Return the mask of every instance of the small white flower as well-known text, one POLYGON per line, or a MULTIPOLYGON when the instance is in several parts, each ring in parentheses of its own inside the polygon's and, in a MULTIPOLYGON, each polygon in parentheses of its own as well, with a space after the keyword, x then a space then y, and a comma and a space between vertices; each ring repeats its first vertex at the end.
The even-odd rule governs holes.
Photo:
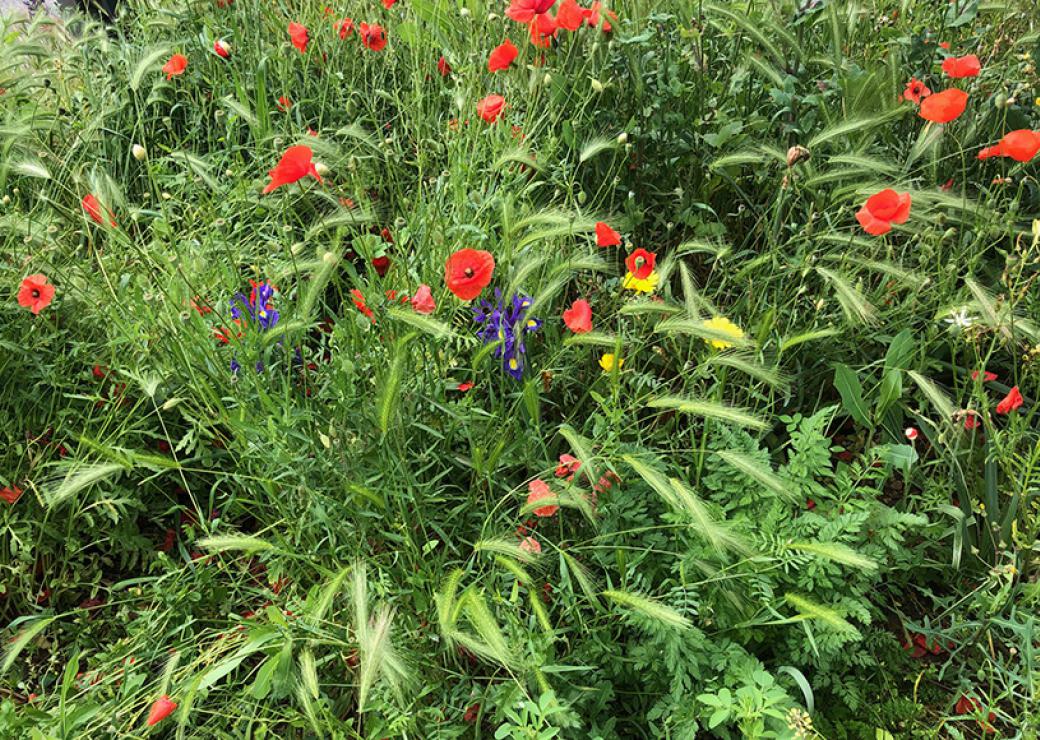
POLYGON ((943 320, 952 327, 955 327, 961 329, 966 329, 972 326, 975 319, 968 315, 966 308, 963 307, 943 320))

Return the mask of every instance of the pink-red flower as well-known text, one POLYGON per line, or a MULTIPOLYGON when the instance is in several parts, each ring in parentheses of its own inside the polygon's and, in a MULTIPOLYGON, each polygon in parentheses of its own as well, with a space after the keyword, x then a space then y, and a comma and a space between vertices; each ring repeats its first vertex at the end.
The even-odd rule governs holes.
POLYGON ((188 62, 187 58, 180 54, 174 53, 164 65, 160 71, 166 73, 167 80, 171 80, 173 76, 177 76, 181 75, 185 72, 188 62))
POLYGON ((520 549, 531 554, 541 554, 542 549, 539 541, 532 536, 526 536, 521 539, 519 546, 520 549))
POLYGON ((1023 397, 1017 385, 1010 389, 1006 396, 999 402, 995 409, 997 414, 1006 415, 1022 406, 1024 401, 1023 397))
MULTIPOLYGON (((81 205, 83 209, 93 221, 100 225, 105 225, 105 215, 102 207, 98 199, 92 194, 88 194, 81 200, 81 205)), ((109 211, 108 216, 109 223, 113 227, 118 226, 109 211)))
POLYGON ((375 24, 369 24, 362 22, 359 26, 359 35, 364 46, 370 50, 378 52, 383 50, 387 43, 386 33, 382 26, 375 24))
POLYGON ((382 3, 385 9, 389 9, 394 5, 397 0, 382 0, 382 3))
MULTIPOLYGON (((538 478, 529 482, 528 486, 529 490, 529 494, 527 500, 528 505, 535 503, 546 498, 552 498, 554 496, 549 486, 543 481, 538 478)), ((550 504, 533 509, 532 513, 539 517, 548 517, 552 516, 558 512, 559 506, 554 504, 550 504)))
POLYGON ((309 35, 308 30, 304 25, 291 21, 288 25, 288 31, 292 45, 297 48, 300 53, 305 53, 309 42, 309 35))
POLYGON ((28 309, 36 316, 52 302, 55 292, 55 287, 48 283, 48 278, 42 274, 33 274, 25 278, 21 283, 17 297, 17 301, 20 306, 28 309))
POLYGON ((931 95, 931 90, 921 81, 915 78, 911 78, 907 83, 904 91, 902 95, 903 99, 917 105, 919 105, 923 99, 931 95))
POLYGON ((517 22, 525 24, 531 23, 538 16, 548 13, 557 0, 512 0, 510 5, 505 14, 511 19, 517 22))
POLYGON ((568 481, 573 479, 574 475, 581 468, 581 461, 571 455, 564 453, 559 456, 559 462, 555 470, 555 476, 559 478, 566 478, 568 481))
POLYGON ((973 54, 969 54, 961 57, 948 57, 943 61, 942 66, 943 72, 953 79, 973 77, 977 76, 981 70, 981 66, 979 58, 973 54))
POLYGON ((438 71, 442 77, 446 77, 450 75, 452 71, 451 65, 447 62, 446 58, 442 55, 439 59, 437 65, 438 71))
POLYGON ((420 314, 430 314, 435 311, 436 306, 430 286, 421 283, 411 299, 411 304, 414 310, 420 314))
POLYGON ((465 248, 455 252, 446 260, 445 269, 445 283, 449 290, 461 300, 468 301, 476 298, 492 279, 495 266, 494 257, 487 251, 465 248))
POLYGON ((916 441, 919 435, 919 430, 916 428, 911 426, 906 428, 904 432, 905 437, 911 442, 916 441))
POLYGON ((598 247, 619 246, 621 243, 621 234, 603 222, 596 222, 595 229, 598 247))
POLYGON ((586 21, 585 13, 575 0, 562 0, 557 10, 556 18, 556 22, 558 26, 572 32, 577 31, 586 21))
POLYGON ((263 190, 264 195, 284 185, 294 183, 310 175, 319 181, 323 182, 312 159, 313 151, 305 145, 297 145, 286 150, 278 164, 269 173, 271 181, 263 190))
POLYGON ((584 299, 574 300, 571 306, 563 312, 563 319, 566 326, 575 334, 579 334, 588 332, 592 330, 592 312, 590 304, 584 299))
POLYGON ((222 39, 216 39, 213 48, 215 54, 222 58, 226 59, 230 57, 230 46, 222 39))
POLYGON ((983 160, 993 157, 1007 157, 1019 162, 1027 162, 1034 158, 1040 150, 1040 131, 1034 131, 1027 129, 1020 129, 1008 133, 995 145, 983 148, 978 154, 978 159, 983 160))
POLYGON ((908 192, 900 194, 891 189, 886 189, 871 196, 856 215, 857 220, 867 233, 877 236, 887 233, 891 230, 891 223, 901 224, 905 223, 909 216, 911 207, 911 198, 908 192))
POLYGON ((656 254, 649 252, 642 248, 635 250, 626 257, 625 264, 628 271, 635 279, 640 280, 646 279, 654 270, 656 258, 656 254))
POLYGON ((338 34, 340 39, 344 40, 353 33, 354 27, 354 21, 350 18, 343 18, 342 20, 333 24, 334 29, 338 34))
POLYGON ((501 114, 505 106, 505 100, 503 96, 494 94, 485 97, 477 103, 477 111, 481 118, 488 123, 495 123, 501 114))
POLYGON ((375 323, 375 318, 374 313, 367 305, 366 299, 361 291, 357 289, 353 289, 350 291, 352 300, 358 310, 364 315, 373 323, 375 323))
POLYGON ((954 87, 931 95, 923 99, 920 106, 919 116, 934 123, 943 124, 951 122, 960 116, 965 110, 968 98, 968 94, 954 87))
POLYGON ((493 49, 489 56, 488 65, 489 72, 495 72, 508 69, 518 55, 518 48, 507 38, 503 43, 493 49))
POLYGON ((153 703, 146 721, 147 726, 153 726, 169 716, 178 707, 177 703, 173 702, 168 695, 163 695, 153 703))
POLYGON ((276 102, 278 109, 282 112, 287 112, 292 106, 292 101, 288 97, 283 95, 278 98, 276 102))

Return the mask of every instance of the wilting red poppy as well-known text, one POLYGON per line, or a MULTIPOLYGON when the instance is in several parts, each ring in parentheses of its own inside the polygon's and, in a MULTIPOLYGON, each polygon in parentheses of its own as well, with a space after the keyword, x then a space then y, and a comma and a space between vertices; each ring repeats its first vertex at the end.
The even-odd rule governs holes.
MULTIPOLYGON (((93 194, 88 194, 81 200, 81 205, 83 209, 90 217, 94 221, 100 225, 104 225, 105 220, 100 202, 93 194)), ((116 227, 117 224, 109 213, 109 221, 112 227, 116 227)))
POLYGON ((559 462, 555 470, 555 476, 561 478, 573 479, 574 475, 581 466, 581 461, 571 455, 564 453, 559 456, 559 462))
POLYGON ((278 109, 282 112, 287 112, 292 106, 292 101, 288 97, 283 95, 278 98, 276 102, 278 109))
POLYGON ((558 26, 572 32, 577 30, 585 23, 586 18, 582 8, 578 4, 575 0, 562 0, 557 10, 556 18, 556 22, 558 26))
POLYGON ((214 41, 214 52, 222 58, 226 59, 230 57, 230 46, 223 39, 218 39, 214 41))
POLYGON ((563 313, 563 320, 568 329, 577 334, 588 332, 592 330, 592 311, 589 303, 583 299, 579 299, 574 301, 569 309, 566 309, 563 313))
POLYGON ((271 181, 263 190, 264 195, 283 185, 294 183, 309 175, 323 183, 322 179, 318 173, 312 160, 312 150, 303 144, 288 148, 279 162, 269 173, 271 181))
POLYGON ((490 72, 502 71, 508 69, 519 53, 516 46, 512 43, 510 39, 506 39, 503 43, 493 49, 489 55, 488 68, 490 72))
POLYGON ((965 110, 968 98, 968 94, 954 87, 928 96, 921 102, 919 116, 934 123, 944 124, 952 121, 959 117, 965 110))
POLYGON ((377 274, 381 277, 385 276, 391 265, 391 261, 389 257, 385 255, 371 259, 371 263, 377 274))
POLYGON ((170 699, 168 695, 163 695, 152 704, 146 723, 149 727, 158 723, 170 715, 176 709, 178 705, 170 699))
POLYGON ((387 41, 385 31, 380 25, 376 24, 369 25, 369 24, 362 22, 359 27, 359 34, 363 45, 370 50, 378 52, 385 48, 387 41))
POLYGON ((430 286, 421 283, 411 299, 411 304, 414 310, 420 314, 429 314, 435 312, 436 306, 430 286))
POLYGON ((997 414, 1006 415, 1022 406, 1024 400, 1019 390, 1018 386, 1013 386, 1006 396, 999 402, 995 409, 997 414))
POLYGON ((344 40, 353 33, 354 25, 353 19, 349 18, 345 18, 340 21, 333 24, 334 29, 338 34, 340 39, 344 40))
POLYGON ((25 278, 21 283, 17 297, 18 304, 25 308, 29 308, 33 314, 37 315, 50 304, 55 293, 55 287, 48 283, 48 278, 42 274, 34 274, 25 278))
POLYGON ((309 35, 308 30, 304 25, 291 21, 288 25, 288 31, 292 45, 298 49, 301 54, 306 52, 309 41, 309 35))
POLYGON ((0 489, 0 499, 4 500, 8 504, 13 506, 18 501, 24 491, 15 485, 9 488, 7 487, 0 489))
POLYGON ((994 372, 974 370, 971 374, 972 380, 978 380, 981 376, 984 382, 989 382, 997 380, 998 376, 994 372))
POLYGON ((437 65, 438 71, 442 77, 446 77, 451 74, 452 68, 443 55, 439 59, 437 65))
POLYGON ((900 194, 891 189, 886 189, 871 196, 856 215, 857 220, 867 233, 877 236, 890 232, 892 223, 900 224, 905 223, 910 214, 911 200, 909 193, 900 194))
POLYGON ((487 251, 466 248, 457 251, 448 257, 445 266, 445 282, 449 290, 461 300, 468 301, 476 298, 491 281, 495 266, 494 257, 487 251))
POLYGON ((943 72, 952 78, 957 79, 977 76, 981 70, 981 65, 977 56, 973 54, 969 54, 961 57, 949 57, 944 60, 942 64, 943 72))
POLYGON ((603 222, 596 222, 595 229, 598 247, 619 246, 621 243, 621 234, 603 222))
MULTIPOLYGON (((552 497, 553 493, 546 482, 536 479, 527 484, 527 503, 532 504, 542 500, 542 499, 552 497)), ((551 516, 561 509, 556 504, 550 504, 546 506, 540 506, 536 509, 533 509, 531 513, 538 517, 551 516)))
MULTIPOLYGON (((962 694, 955 706, 955 710, 958 715, 975 714, 980 714, 983 710, 982 705, 978 698, 970 697, 962 694)), ((992 711, 987 714, 986 721, 978 720, 979 726, 987 733, 993 733, 995 730, 990 723, 996 720, 996 716, 992 711)))
POLYGON ((505 100, 501 95, 493 94, 485 97, 477 103, 477 112, 487 123, 495 123, 505 107, 505 100))
POLYGON ((625 262, 626 267, 635 279, 640 280, 646 279, 653 272, 657 255, 642 248, 638 248, 627 256, 625 262))
POLYGON ((1020 162, 1029 162, 1040 150, 1040 132, 1023 129, 1008 132, 996 145, 986 147, 979 152, 978 159, 983 160, 993 157, 1008 157, 1020 162))
POLYGON ((173 76, 179 76, 185 72, 188 62, 187 58, 180 54, 173 54, 162 68, 161 71, 167 74, 167 80, 171 80, 173 76))
POLYGON ((918 105, 921 103, 922 99, 931 95, 931 91, 922 81, 913 78, 908 82, 902 96, 903 99, 918 105))

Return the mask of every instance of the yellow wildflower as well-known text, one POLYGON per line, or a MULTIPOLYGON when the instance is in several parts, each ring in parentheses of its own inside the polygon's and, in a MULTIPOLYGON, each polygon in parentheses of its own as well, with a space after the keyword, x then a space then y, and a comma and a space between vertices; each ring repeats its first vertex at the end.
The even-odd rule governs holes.
MULTIPOLYGON (((742 340, 745 335, 741 328, 725 317, 717 316, 703 322, 704 328, 714 332, 732 337, 736 340, 742 340)), ((709 343, 712 347, 719 349, 725 349, 735 346, 734 343, 722 339, 706 338, 705 341, 709 343)))
POLYGON ((615 366, 620 370, 624 363, 624 359, 616 357, 613 353, 605 353, 600 358, 599 363, 604 372, 613 372, 615 366))
POLYGON ((652 271, 646 278, 637 278, 630 272, 626 273, 623 283, 623 287, 641 293, 652 293, 658 286, 660 279, 659 275, 656 271, 652 271))

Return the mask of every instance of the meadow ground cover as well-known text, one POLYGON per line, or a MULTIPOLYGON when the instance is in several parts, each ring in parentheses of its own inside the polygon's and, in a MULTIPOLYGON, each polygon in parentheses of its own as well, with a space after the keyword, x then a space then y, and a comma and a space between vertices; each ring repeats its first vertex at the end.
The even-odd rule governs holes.
POLYGON ((197 0, 187 3, 129 2, 109 29, 85 19, 6 20, 0 40, 0 536, 0 737, 660 738, 826 738, 1035 737, 1040 728, 1038 611, 1040 272, 1040 37, 1031 0, 791 2, 377 0, 303 3, 197 0))

